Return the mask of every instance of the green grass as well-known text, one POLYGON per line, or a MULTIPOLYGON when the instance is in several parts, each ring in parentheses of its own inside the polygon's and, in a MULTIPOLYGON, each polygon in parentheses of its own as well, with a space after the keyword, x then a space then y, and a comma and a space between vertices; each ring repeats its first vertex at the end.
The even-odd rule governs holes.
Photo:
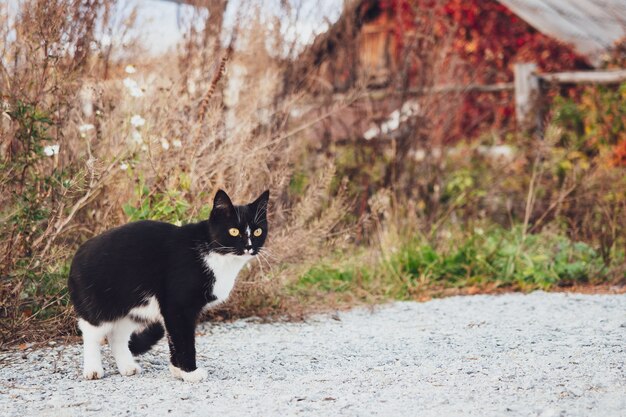
POLYGON ((477 287, 508 287, 525 291, 587 283, 597 284, 608 280, 614 268, 624 259, 623 255, 616 257, 615 265, 605 265, 600 254, 586 243, 570 241, 566 236, 549 232, 525 235, 519 227, 511 229, 494 227, 485 232, 453 234, 435 246, 422 236, 415 236, 408 239, 395 251, 387 256, 380 255, 371 260, 366 253, 350 257, 347 261, 336 258, 310 268, 291 286, 291 292, 305 297, 322 293, 355 294, 360 298, 371 296, 398 299, 408 299, 415 298, 432 289, 477 287))

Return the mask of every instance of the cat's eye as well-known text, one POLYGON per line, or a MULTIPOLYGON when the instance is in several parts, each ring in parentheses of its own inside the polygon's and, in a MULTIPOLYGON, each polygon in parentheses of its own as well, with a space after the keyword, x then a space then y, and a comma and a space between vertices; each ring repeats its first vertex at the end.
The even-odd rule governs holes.
POLYGON ((261 228, 257 228, 253 233, 255 237, 257 237, 261 236, 262 232, 262 229, 261 228))
POLYGON ((238 236, 240 232, 239 231, 237 228, 230 228, 229 230, 229 234, 234 237, 238 236))

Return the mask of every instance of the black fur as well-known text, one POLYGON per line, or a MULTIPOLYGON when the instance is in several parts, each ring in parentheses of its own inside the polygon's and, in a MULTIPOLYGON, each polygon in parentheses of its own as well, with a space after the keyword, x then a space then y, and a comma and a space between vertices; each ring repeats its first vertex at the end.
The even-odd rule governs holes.
POLYGON ((149 351, 152 347, 155 344, 163 337, 165 332, 164 328, 160 322, 155 322, 150 324, 140 332, 133 333, 129 342, 129 348, 133 355, 140 355, 149 351))
MULTIPOLYGON (((250 205, 234 206, 226 193, 220 190, 215 196, 213 209, 208 220, 179 227, 171 224, 153 221, 140 221, 112 229, 85 242, 78 250, 72 262, 68 284, 71 300, 79 317, 96 326, 103 322, 115 321, 128 315, 131 309, 143 305, 148 297, 156 296, 168 335, 171 363, 186 372, 196 370, 194 335, 196 321, 203 307, 209 302, 214 301, 213 288, 215 277, 202 261, 202 256, 212 253, 243 255, 247 245, 244 228, 248 225, 253 230, 261 227, 262 233, 260 237, 251 236, 253 254, 256 255, 264 243, 268 232, 266 212, 270 191, 265 192, 250 205), (237 228, 241 231, 239 237, 233 237, 228 232, 230 228, 237 228)), ((164 335, 161 324, 151 326, 132 336, 129 345, 133 353, 138 354, 146 351, 164 335)))

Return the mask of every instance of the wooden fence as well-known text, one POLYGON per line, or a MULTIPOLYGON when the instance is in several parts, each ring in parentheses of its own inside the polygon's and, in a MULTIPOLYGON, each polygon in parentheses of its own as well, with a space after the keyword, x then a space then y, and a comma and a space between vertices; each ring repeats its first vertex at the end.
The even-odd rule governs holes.
POLYGON ((515 99, 516 119, 520 128, 541 134, 543 130, 544 113, 541 99, 546 86, 557 84, 617 84, 626 81, 626 69, 599 71, 585 71, 550 73, 538 73, 536 63, 521 63, 514 66, 514 83, 515 99))
MULTIPOLYGON (((437 86, 425 88, 410 88, 406 90, 391 90, 380 88, 371 88, 358 95, 358 99, 365 99, 377 101, 400 95, 413 97, 431 94, 468 93, 472 92, 487 93, 493 93, 503 91, 514 91, 515 107, 515 113, 518 126, 521 130, 532 132, 541 137, 543 133, 543 126, 545 115, 542 99, 548 87, 557 84, 618 84, 626 81, 626 69, 581 71, 550 73, 539 73, 535 63, 520 63, 514 65, 514 81, 489 85, 479 84, 458 85, 454 84, 437 86)), ((332 102, 340 102, 353 101, 355 97, 341 93, 335 93, 332 98, 332 102)), ((308 103, 309 106, 318 106, 322 104, 319 100, 308 103)))

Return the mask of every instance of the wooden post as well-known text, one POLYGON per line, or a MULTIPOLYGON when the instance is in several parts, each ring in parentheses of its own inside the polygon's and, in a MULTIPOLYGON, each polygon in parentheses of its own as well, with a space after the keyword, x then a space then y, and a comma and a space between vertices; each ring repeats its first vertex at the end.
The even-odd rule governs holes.
POLYGON ((523 130, 528 131, 533 130, 535 131, 541 129, 541 117, 538 106, 538 99, 540 95, 540 85, 539 78, 536 73, 537 66, 533 63, 520 63, 514 66, 515 105, 516 107, 516 119, 519 127, 523 130))

